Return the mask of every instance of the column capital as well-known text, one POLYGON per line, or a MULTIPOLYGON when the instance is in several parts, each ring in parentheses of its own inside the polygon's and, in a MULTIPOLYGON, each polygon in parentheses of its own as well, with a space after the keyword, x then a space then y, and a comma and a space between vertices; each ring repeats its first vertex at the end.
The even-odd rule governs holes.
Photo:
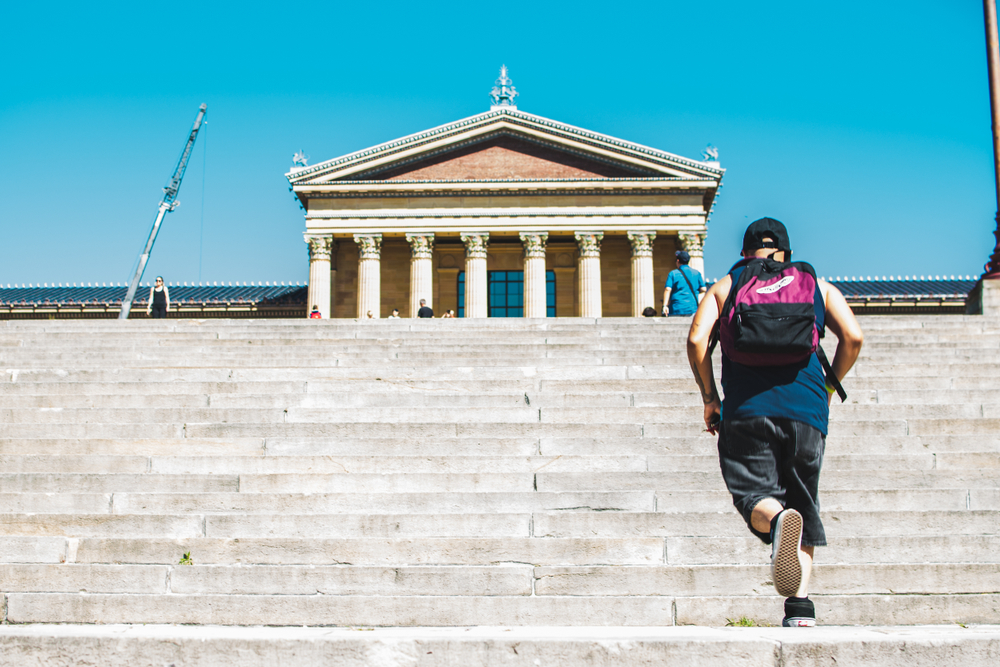
POLYGON ((656 232, 646 231, 627 231, 627 237, 631 244, 633 257, 652 257, 653 251, 653 241, 656 236, 656 232))
POLYGON ((323 260, 330 260, 333 251, 336 246, 336 243, 331 235, 307 235, 304 240, 308 245, 310 261, 323 260))
POLYGON ((679 232, 678 239, 682 249, 693 255, 698 254, 702 254, 704 244, 707 234, 703 233, 699 233, 679 232))
POLYGON ((406 239, 411 247, 411 257, 414 259, 432 259, 433 255, 434 241, 434 233, 418 234, 406 233, 406 239))
POLYGON ((546 245, 548 236, 548 232, 521 232, 519 235, 524 247, 524 253, 525 259, 540 258, 544 259, 546 255, 546 245))
POLYGON ((382 237, 381 233, 375 233, 371 234, 355 234, 353 237, 359 248, 361 260, 372 259, 379 260, 381 247, 382 237))
POLYGON ((600 257, 600 244, 604 236, 603 232, 583 232, 577 231, 574 235, 579 247, 581 257, 600 257))
POLYGON ((460 238, 465 245, 466 251, 466 257, 470 259, 486 259, 488 246, 489 234, 485 232, 480 233, 463 233, 460 238))

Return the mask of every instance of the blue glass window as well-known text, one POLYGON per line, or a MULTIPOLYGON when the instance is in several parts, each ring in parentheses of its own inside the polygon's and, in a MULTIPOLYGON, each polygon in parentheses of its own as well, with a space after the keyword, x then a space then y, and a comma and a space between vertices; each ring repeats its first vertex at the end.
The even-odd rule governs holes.
MULTIPOLYGON (((489 271, 488 276, 488 317, 523 317, 524 309, 524 271, 489 271)), ((555 317, 555 271, 546 271, 546 291, 547 313, 548 317, 555 317)), ((457 311, 458 317, 465 317, 464 303, 465 299, 465 272, 461 271, 458 275, 458 307, 457 311)))

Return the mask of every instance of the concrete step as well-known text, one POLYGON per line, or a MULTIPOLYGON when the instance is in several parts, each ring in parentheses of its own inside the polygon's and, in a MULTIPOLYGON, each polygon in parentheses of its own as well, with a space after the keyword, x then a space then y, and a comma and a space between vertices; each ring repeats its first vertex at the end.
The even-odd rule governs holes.
MULTIPOLYGON (((12 593, 6 595, 7 620, 12 623, 157 623, 224 625, 411 626, 505 625, 646 626, 692 625, 724 626, 728 619, 742 618, 780 620, 782 599, 768 596, 698 597, 642 596, 408 596, 249 595, 156 595, 12 593)), ((930 623, 969 624, 997 623, 1000 595, 960 595, 816 596, 818 623, 834 625, 856 624, 871 625, 924 624, 930 623)))
MULTIPOLYGON (((718 537, 672 536, 663 539, 634 537, 598 538, 533 538, 510 535, 500 537, 330 538, 226 538, 192 537, 173 539, 100 537, 0 536, 0 563, 30 563, 177 564, 187 553, 197 564, 236 565, 491 565, 501 563, 527 563, 537 565, 720 565, 738 563, 767 565, 771 552, 754 537, 718 537)), ((1000 563, 1000 535, 946 535, 932 537, 920 536, 832 537, 822 554, 832 563, 1000 563)))
MULTIPOLYGON (((929 432, 925 435, 906 434, 906 423, 888 425, 894 433, 883 432, 876 437, 851 434, 853 424, 842 422, 829 434, 826 445, 826 455, 863 455, 969 453, 973 452, 992 453, 1000 451, 1000 433, 970 433, 955 435, 929 432)), ((538 439, 540 453, 547 456, 562 455, 584 456, 614 453, 649 456, 686 454, 717 455, 717 438, 701 431, 693 433, 679 429, 674 433, 654 434, 651 428, 640 436, 620 438, 557 437, 543 436, 538 439)), ((278 448, 290 440, 269 439, 278 448)), ((307 440, 299 438, 293 441, 304 445, 307 440)))
MULTIPOLYGON (((97 456, 168 455, 205 456, 220 455, 247 456, 264 455, 265 441, 263 437, 239 438, 185 438, 184 429, 167 428, 168 433, 158 438, 152 438, 148 432, 136 436, 112 437, 99 437, 74 436, 70 438, 52 437, 48 438, 38 437, 38 429, 18 429, 27 432, 27 437, 10 437, 13 427, 7 426, 3 431, 8 437, 0 439, 0 456, 97 456)), ((134 427, 130 426, 122 430, 135 431, 134 427)), ((75 427, 61 430, 80 430, 75 427)), ((50 425, 46 430, 53 430, 50 425)))
MULTIPOLYGON (((683 472, 715 473, 718 467, 718 457, 707 453, 703 455, 632 456, 430 456, 212 456, 166 456, 70 455, 4 456, 0 461, 9 473, 83 473, 240 474, 432 473, 526 473, 549 472, 683 472)), ((996 468, 1000 467, 1000 453, 946 452, 935 454, 837 455, 824 457, 824 471, 863 470, 917 471, 996 468)))
POLYGON ((28 494, 45 493, 59 493, 71 488, 77 493, 105 493, 128 492, 165 493, 205 493, 236 492, 240 490, 240 475, 200 474, 142 474, 90 473, 77 474, 69 473, 2 473, 0 477, 0 494, 24 493, 28 494))
MULTIPOLYGON (((359 457, 412 456, 428 457, 509 456, 582 457, 603 456, 701 456, 716 459, 716 438, 696 429, 678 429, 661 437, 645 436, 638 430, 627 429, 628 433, 595 438, 574 426, 564 435, 542 435, 529 431, 509 437, 480 437, 466 428, 420 427, 414 428, 377 428, 383 436, 369 437, 339 433, 290 436, 258 434, 254 437, 194 437, 193 432, 206 427, 191 424, 189 437, 184 437, 186 428, 170 429, 170 437, 149 438, 148 428, 137 436, 127 435, 121 439, 77 436, 70 438, 38 438, 38 427, 24 429, 26 437, 0 439, 0 456, 109 456, 262 457, 359 457), (423 435, 426 439, 414 439, 414 433, 423 435)), ((1000 433, 952 435, 906 435, 901 428, 900 435, 882 435, 877 438, 832 433, 827 442, 827 458, 841 457, 932 456, 937 467, 995 466, 996 454, 1000 452, 1000 433)), ((545 425, 546 432, 566 431, 562 425, 545 425)), ((305 428, 306 433, 327 431, 329 426, 305 428)), ((60 430, 71 432, 81 430, 73 425, 60 430)), ((101 430, 116 430, 99 424, 101 430)))
MULTIPOLYGON (((568 491, 624 489, 685 490, 695 491, 719 487, 720 477, 718 471, 706 472, 686 471, 614 472, 554 472, 540 471, 534 475, 536 488, 540 491, 568 491)), ((822 472, 823 488, 827 490, 869 489, 883 487, 894 490, 913 489, 943 489, 970 488, 985 489, 1000 488, 1000 478, 994 469, 952 469, 948 470, 919 470, 915 471, 897 470, 864 471, 852 470, 843 471, 827 470, 822 472)), ((252 476, 242 476, 242 484, 247 485, 252 476)), ((254 480, 253 484, 260 484, 261 480, 254 480)))
MULTIPOLYGON (((14 563, 0 565, 6 592, 15 593, 161 594, 310 595, 471 596, 526 595, 551 596, 748 596, 771 593, 770 565, 533 566, 525 564, 506 564, 486 566, 418 566, 395 567, 356 565, 310 566, 282 565, 135 565, 14 563)), ((814 587, 817 595, 962 594, 987 594, 996 590, 998 570, 993 564, 944 563, 824 564, 816 569, 814 587)))
MULTIPOLYGON (((732 628, 662 627, 656 629, 617 627, 504 627, 398 628, 217 627, 146 625, 64 625, 0 625, 0 654, 15 655, 21 664, 42 664, 57 667, 85 662, 116 667, 123 665, 208 665, 258 667, 289 664, 375 667, 403 661, 420 666, 435 665, 450 666, 542 663, 549 667, 574 667, 587 664, 616 665, 653 665, 698 664, 707 667, 775 667, 791 665, 814 667, 825 664, 877 664, 889 667, 937 667, 954 663, 957 654, 965 665, 988 664, 1000 646, 1000 629, 994 626, 842 627, 817 627, 805 633, 792 629, 759 627, 732 628)), ((780 612, 768 608, 767 623, 780 622, 780 612)))
MULTIPOLYGON (((537 537, 571 537, 584 536, 603 537, 626 536, 661 537, 682 536, 711 537, 745 537, 749 534, 741 517, 735 512, 714 512, 695 509, 693 502, 689 510, 646 512, 594 512, 554 513, 538 512, 533 515, 532 534, 537 537)), ((851 511, 827 510, 820 514, 829 534, 843 536, 918 536, 930 534, 951 535, 997 536, 1000 532, 994 509, 975 511, 958 508, 950 511, 888 510, 878 507, 851 511)))
MULTIPOLYGON (((166 515, 148 514, 107 514, 106 506, 101 514, 1 514, 0 535, 54 537, 134 537, 305 538, 360 537, 499 537, 508 536, 548 538, 621 537, 747 537, 746 526, 736 512, 581 512, 394 514, 214 514, 182 513, 166 515)), ((940 536, 997 536, 1000 532, 994 510, 914 511, 867 511, 823 511, 823 522, 834 537, 911 537, 932 534, 940 536)))
MULTIPOLYGON (((51 513, 171 514, 273 514, 277 511, 290 514, 410 514, 562 512, 606 512, 733 513, 731 497, 722 487, 721 480, 717 488, 697 492, 637 490, 633 491, 526 492, 346 493, 182 493, 0 493, 0 513, 51 513)), ((870 512, 874 506, 885 512, 910 511, 916 507, 934 507, 937 511, 1000 510, 1000 490, 992 488, 920 489, 879 489, 833 489, 823 492, 823 506, 826 511, 870 512)))
MULTIPOLYGON (((840 537, 828 535, 828 545, 821 550, 824 561, 835 563, 924 563, 931 562, 1000 563, 1000 535, 891 536, 859 537, 840 537)), ((749 563, 770 564, 770 548, 763 548, 757 537, 666 537, 667 564, 706 564, 749 563)))
MULTIPOLYGON (((106 396, 130 396, 140 394, 145 394, 163 397, 170 395, 189 396, 229 394, 258 395, 293 394, 306 392, 307 382, 240 382, 236 381, 220 382, 64 382, 57 381, 45 382, 31 382, 20 379, 15 382, 0 382, 0 397, 17 396, 41 396, 45 397, 101 395, 106 396)), ((370 385, 378 385, 373 380, 370 385)))
MULTIPOLYGON (((561 564, 655 564, 664 562, 664 540, 657 538, 538 538, 506 536, 496 537, 341 538, 243 538, 235 539, 199 537, 177 539, 155 538, 78 538, 68 554, 68 539, 53 537, 0 537, 0 550, 5 562, 50 562, 161 564, 176 565, 186 552, 198 564, 336 565, 341 564, 402 566, 409 565, 486 565, 502 563, 561 564)), ((955 540, 990 539, 964 536, 955 540)))
MULTIPOLYGON (((517 513, 541 511, 653 511, 656 500, 652 491, 619 491, 568 493, 526 492, 350 493, 297 494, 229 493, 178 494, 158 493, 115 493, 109 512, 116 514, 175 514, 179 513, 214 514, 273 514, 277 512, 293 514, 367 513, 373 515, 412 513, 416 514, 483 513, 517 513)), ((4 501, 11 496, 25 502, 34 498, 36 507, 59 506, 61 494, 0 494, 0 512, 46 512, 45 509, 5 509, 4 501)), ((977 503, 987 503, 991 499, 984 492, 983 499, 976 498, 977 503)), ((936 492, 945 498, 958 492, 936 492)), ((932 491, 908 491, 912 494, 930 494, 932 491)))
POLYGON ((384 514, 276 515, 225 515, 182 513, 170 515, 128 514, 106 514, 4 514, 5 523, 0 528, 0 535, 12 537, 76 537, 167 538, 175 539, 197 537, 230 538, 260 537, 325 538, 482 537, 529 537, 531 532, 531 513, 499 513, 384 514))
MULTIPOLYGON (((483 380, 407 380, 399 382, 377 379, 348 379, 287 382, 244 382, 240 381, 208 382, 145 381, 141 382, 27 382, 22 371, 16 382, 0 382, 0 401, 13 396, 72 397, 93 395, 112 396, 153 395, 161 398, 170 395, 193 396, 284 396, 304 393, 341 396, 355 393, 388 394, 439 393, 443 395, 477 395, 534 393, 551 399, 565 394, 601 396, 609 393, 635 396, 637 400, 671 400, 676 397, 696 395, 691 389, 693 382, 691 378, 563 381, 532 378, 483 380)), ((892 402, 951 403, 953 394, 964 400, 983 396, 979 390, 996 386, 996 381, 989 378, 967 378, 942 376, 919 378, 901 378, 889 379, 851 378, 848 382, 850 402, 865 393, 864 402, 877 402, 884 394, 892 402)))
MULTIPOLYGON (((702 407, 689 400, 687 405, 666 405, 658 407, 603 406, 537 407, 522 395, 483 403, 500 403, 489 407, 473 407, 466 405, 429 407, 396 406, 392 400, 373 401, 365 406, 295 407, 301 400, 273 401, 278 407, 31 407, 0 408, 0 424, 96 424, 257 423, 269 424, 288 423, 379 423, 384 424, 421 422, 426 424, 445 423, 582 423, 589 419, 596 424, 699 424, 702 407), (371 407, 372 402, 386 407, 371 407)), ((830 412, 831 422, 864 422, 876 425, 898 420, 926 421, 933 420, 965 421, 973 429, 976 421, 995 422, 1000 418, 1000 403, 955 403, 942 405, 846 404, 833 406, 830 412)))
MULTIPOLYGON (((680 393, 673 395, 637 395, 622 393, 566 395, 535 394, 534 399, 526 392, 511 394, 474 394, 455 391, 450 393, 440 392, 407 392, 367 393, 347 392, 332 394, 278 394, 250 395, 229 393, 217 395, 192 394, 188 395, 173 394, 155 397, 155 404, 158 409, 170 408, 283 409, 294 407, 335 409, 382 407, 420 408, 427 407, 459 408, 464 407, 634 407, 637 400, 645 406, 666 405, 693 405, 699 400, 696 392, 680 393)), ((150 395, 37 395, 9 395, 0 395, 0 409, 44 408, 131 409, 147 408, 151 401, 150 395)))
MULTIPOLYGON (((4 456, 0 463, 8 473, 134 473, 183 474, 254 474, 301 473, 310 474, 359 473, 382 474, 397 473, 533 473, 539 471, 644 471, 648 468, 647 457, 587 456, 583 457, 497 456, 345 456, 172 456, 43 455, 39 456, 4 456)), ((912 469, 930 469, 934 462, 932 454, 922 457, 890 456, 896 462, 885 467, 903 466, 912 469)), ((703 469, 717 468, 717 461, 709 457, 682 457, 683 461, 677 466, 686 465, 692 468, 704 461, 703 469), (696 458, 699 463, 689 462, 689 458, 696 458)), ((846 463, 850 457, 839 457, 846 463)))

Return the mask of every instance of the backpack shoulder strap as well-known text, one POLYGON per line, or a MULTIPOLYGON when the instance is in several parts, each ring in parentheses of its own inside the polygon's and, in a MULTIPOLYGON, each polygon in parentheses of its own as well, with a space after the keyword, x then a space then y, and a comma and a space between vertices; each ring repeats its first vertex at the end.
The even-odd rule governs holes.
POLYGON ((683 269, 685 265, 681 265, 678 270, 684 279, 691 292, 697 302, 697 293, 693 287, 693 285, 683 269))
POLYGON ((846 400, 847 395, 842 385, 834 373, 822 346, 818 345, 816 349, 816 354, 824 370, 826 382, 830 384, 836 391, 842 403, 846 400))
MULTIPOLYGON (((816 287, 815 308, 817 315, 817 325, 820 339, 825 338, 825 322, 826 318, 825 303, 823 299, 822 291, 819 285, 819 280, 816 276, 814 268, 809 264, 805 262, 796 262, 799 268, 812 274, 816 282, 816 287), (822 310, 822 316, 823 326, 819 327, 819 315, 822 310)), ((847 394, 838 378, 834 373, 830 363, 821 344, 817 346, 816 354, 823 368, 826 382, 835 389, 842 402, 846 401, 847 394)))
POLYGON ((739 280, 750 260, 745 259, 736 263, 730 270, 728 274, 731 278, 731 285, 729 293, 724 303, 718 319, 716 321, 711 334, 708 356, 711 357, 717 344, 719 343, 720 329, 722 318, 732 309, 739 280))

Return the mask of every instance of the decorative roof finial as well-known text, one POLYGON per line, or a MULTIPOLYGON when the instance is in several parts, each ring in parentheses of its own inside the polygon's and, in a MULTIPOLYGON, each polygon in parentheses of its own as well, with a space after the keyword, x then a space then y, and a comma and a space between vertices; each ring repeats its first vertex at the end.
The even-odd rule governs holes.
POLYGON ((717 148, 710 143, 702 153, 703 161, 708 162, 712 162, 719 163, 719 152, 717 148))
POLYGON ((301 168, 308 166, 308 156, 305 155, 303 151, 300 150, 294 154, 293 159, 293 166, 301 168))
POLYGON ((512 84, 512 80, 508 76, 508 70, 504 64, 500 71, 500 76, 496 81, 490 95, 491 101, 491 110, 505 109, 516 110, 517 108, 514 102, 514 98, 519 94, 512 84))

